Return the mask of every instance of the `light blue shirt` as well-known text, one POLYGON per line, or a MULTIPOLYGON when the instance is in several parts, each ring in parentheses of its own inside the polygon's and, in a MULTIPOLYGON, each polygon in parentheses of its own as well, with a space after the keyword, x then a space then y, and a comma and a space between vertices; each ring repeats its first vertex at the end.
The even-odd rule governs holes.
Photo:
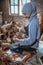
MULTIPOLYGON (((28 37, 23 39, 20 39, 20 41, 15 43, 16 44, 20 44, 20 46, 29 45, 31 45, 37 38, 39 41, 40 37, 40 30, 39 23, 36 15, 35 17, 31 17, 28 22, 28 26, 27 24, 28 28, 28 37)), ((39 43, 38 41, 35 45, 31 46, 33 48, 37 48, 39 44, 39 43)))

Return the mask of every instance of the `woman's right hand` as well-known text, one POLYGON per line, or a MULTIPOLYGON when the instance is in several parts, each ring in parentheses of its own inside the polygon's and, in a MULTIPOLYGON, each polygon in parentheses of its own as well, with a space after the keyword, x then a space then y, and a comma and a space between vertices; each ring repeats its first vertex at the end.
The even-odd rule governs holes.
POLYGON ((13 37, 13 41, 17 42, 21 39, 18 38, 13 37))

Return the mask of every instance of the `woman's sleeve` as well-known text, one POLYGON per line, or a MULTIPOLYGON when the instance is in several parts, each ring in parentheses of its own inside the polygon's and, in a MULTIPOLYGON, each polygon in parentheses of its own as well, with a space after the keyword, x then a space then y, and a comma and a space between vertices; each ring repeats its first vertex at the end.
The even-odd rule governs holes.
POLYGON ((20 41, 14 44, 20 44, 20 46, 29 45, 31 45, 34 41, 35 43, 36 38, 37 28, 35 27, 37 27, 35 22, 32 22, 28 27, 28 38, 20 39, 20 41))

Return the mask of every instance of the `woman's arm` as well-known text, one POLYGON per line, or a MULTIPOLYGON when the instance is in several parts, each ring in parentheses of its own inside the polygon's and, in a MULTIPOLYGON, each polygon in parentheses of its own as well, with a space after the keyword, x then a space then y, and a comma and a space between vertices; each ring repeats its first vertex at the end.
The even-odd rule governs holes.
POLYGON ((29 45, 30 45, 36 40, 36 36, 37 30, 36 22, 34 21, 35 22, 31 22, 31 23, 28 27, 28 38, 20 39, 20 41, 14 44, 20 44, 20 46, 29 45))

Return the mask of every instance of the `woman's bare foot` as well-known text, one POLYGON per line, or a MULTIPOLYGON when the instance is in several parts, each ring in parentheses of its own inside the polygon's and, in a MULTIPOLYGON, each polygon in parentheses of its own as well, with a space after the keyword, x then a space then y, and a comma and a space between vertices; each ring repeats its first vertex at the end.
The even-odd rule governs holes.
POLYGON ((31 57, 31 53, 29 53, 25 55, 22 59, 23 62, 26 62, 28 58, 29 59, 31 57))

